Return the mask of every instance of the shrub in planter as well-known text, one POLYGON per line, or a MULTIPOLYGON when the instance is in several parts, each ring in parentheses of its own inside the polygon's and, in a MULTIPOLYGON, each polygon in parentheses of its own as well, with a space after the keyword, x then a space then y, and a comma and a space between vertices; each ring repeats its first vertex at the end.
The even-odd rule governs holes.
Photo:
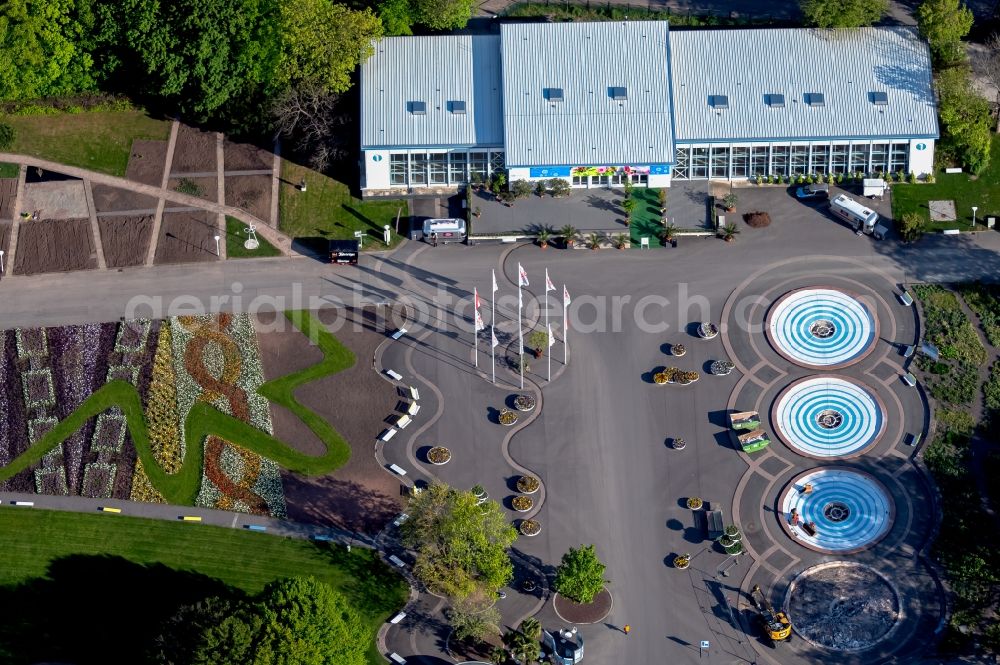
POLYGON ((537 196, 541 197, 545 195, 547 191, 546 185, 544 180, 538 180, 535 185, 534 192, 537 196))
POLYGON ((684 356, 686 353, 686 347, 682 344, 675 344, 671 346, 671 354, 678 357, 684 356))
POLYGON ((725 376, 732 372, 735 366, 732 362, 725 360, 717 360, 712 362, 710 368, 710 372, 714 375, 725 376))
POLYGON ((529 510, 533 507, 533 501, 530 497, 521 495, 523 496, 516 496, 512 499, 511 504, 514 510, 520 512, 525 512, 529 510))
POLYGON ((526 394, 519 394, 514 399, 514 407, 520 411, 530 411, 534 409, 536 405, 536 400, 534 396, 526 394))
POLYGON ((658 190, 657 196, 660 207, 662 213, 665 209, 667 198, 667 191, 664 187, 658 190))
POLYGON ((478 498, 482 498, 488 495, 484 487, 480 484, 477 484, 472 487, 470 491, 478 498))
POLYGON ((442 446, 435 446, 430 449, 427 454, 428 460, 431 464, 440 465, 450 462, 451 456, 450 450, 442 446))
POLYGON ((562 238, 566 248, 572 248, 579 232, 576 228, 571 225, 566 225, 559 230, 558 235, 562 238))
POLYGON ((540 486, 540 482, 539 479, 533 476, 521 476, 516 483, 517 490, 525 494, 532 494, 538 490, 540 486))
POLYGON ((771 219, 768 212, 756 211, 754 212, 746 213, 743 217, 748 226, 755 228, 764 228, 770 225, 771 219))
POLYGON ((536 358, 540 358, 548 348, 549 344, 549 338, 546 331, 536 330, 530 334, 528 342, 533 347, 536 358))
POLYGON ((498 418, 500 423, 505 426, 510 426, 516 423, 518 419, 518 415, 514 412, 507 409, 502 409, 500 413, 498 418))
POLYGON ((729 546, 724 546, 724 549, 728 555, 733 555, 733 556, 741 554, 744 550, 742 542, 738 540, 734 540, 729 546))
POLYGON ((698 497, 689 497, 686 502, 687 508, 691 510, 696 510, 700 509, 703 505, 703 500, 698 497))
POLYGON ((675 437, 672 441, 672 448, 679 450, 683 450, 686 446, 686 441, 681 437, 675 437))
POLYGON ((724 528, 724 535, 729 537, 732 539, 737 541, 741 539, 741 533, 738 527, 734 525, 729 525, 724 528))
POLYGON ((755 176, 754 180, 757 185, 761 185, 763 180, 763 177, 759 174, 755 176))
POLYGON ((723 197, 723 204, 726 210, 730 211, 734 210, 738 202, 738 197, 734 193, 730 192, 723 197))
POLYGON ((510 193, 514 200, 525 198, 529 196, 533 189, 529 181, 521 179, 513 182, 510 186, 510 193))
POLYGON ((653 379, 655 384, 659 385, 663 385, 667 384, 670 380, 670 375, 665 372, 661 372, 654 374, 653 379))
POLYGON ((701 377, 698 371, 680 371, 675 376, 675 381, 681 385, 686 385, 696 381, 701 377))
POLYGON ((683 554, 674 557, 673 562, 674 567, 682 570, 688 568, 690 564, 691 554, 683 554))
POLYGON ((549 180, 548 188, 553 197, 561 197, 569 195, 571 191, 570 183, 564 179, 560 178, 553 178, 549 180))
POLYGON ((541 526, 539 522, 535 520, 528 519, 521 521, 518 529, 521 534, 525 536, 536 536, 541 530, 541 526))

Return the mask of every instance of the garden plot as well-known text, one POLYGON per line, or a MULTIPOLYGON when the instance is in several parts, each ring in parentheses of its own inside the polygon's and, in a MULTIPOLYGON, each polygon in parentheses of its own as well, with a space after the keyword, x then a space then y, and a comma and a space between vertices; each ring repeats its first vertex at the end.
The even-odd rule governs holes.
POLYGON ((120 212, 155 211, 157 204, 157 198, 129 190, 96 184, 92 186, 92 191, 95 208, 98 216, 111 212, 120 212))
POLYGON ((7 221, 0 221, 0 250, 5 251, 5 263, 4 267, 6 268, 6 262, 9 258, 9 250, 8 245, 12 223, 7 221))
POLYGON ((178 130, 171 166, 171 175, 211 172, 215 172, 217 168, 216 149, 217 142, 215 133, 203 131, 181 124, 178 130))
POLYGON ((88 217, 89 213, 83 182, 79 180, 52 180, 54 181, 26 183, 24 189, 21 205, 21 209, 32 214, 37 213, 40 219, 68 219, 88 217))
POLYGON ((216 176, 210 177, 172 177, 168 182, 168 189, 192 196, 196 196, 212 202, 217 202, 218 198, 218 180, 216 176))
POLYGON ((153 227, 153 215, 125 216, 116 215, 99 217, 98 221, 106 263, 109 268, 115 268, 142 265, 145 261, 153 227))
POLYGON ((50 272, 64 272, 76 270, 93 269, 97 267, 96 253, 89 219, 65 219, 58 220, 23 221, 20 223, 14 273, 21 275, 29 275, 50 272))
POLYGON ((270 151, 262 149, 252 144, 238 143, 226 140, 224 144, 224 168, 226 171, 273 170, 274 155, 270 151))
POLYGON ((2 178, 0 181, 0 220, 12 219, 15 215, 14 206, 16 195, 17 179, 13 178, 2 178))
POLYGON ((172 212, 163 214, 154 263, 159 264, 210 261, 218 260, 214 236, 219 234, 216 214, 200 211, 172 212))
POLYGON ((225 176, 225 204, 245 210, 264 222, 269 222, 270 218, 272 181, 271 176, 265 175, 255 176, 225 176))
POLYGON ((140 140, 133 141, 126 172, 126 177, 131 180, 158 187, 162 184, 162 179, 165 166, 165 161, 168 145, 166 141, 140 140))

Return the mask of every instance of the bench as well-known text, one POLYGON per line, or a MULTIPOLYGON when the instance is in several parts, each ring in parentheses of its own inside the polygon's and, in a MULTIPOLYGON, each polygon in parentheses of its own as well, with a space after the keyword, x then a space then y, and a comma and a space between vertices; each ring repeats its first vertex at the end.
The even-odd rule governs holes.
POLYGON ((32 507, 34 506, 34 502, 32 501, 14 501, 13 504, 15 506, 32 507))
POLYGON ((706 518, 707 534, 709 539, 714 540, 722 536, 724 532, 723 515, 722 510, 706 510, 706 518))
POLYGON ((914 387, 917 382, 915 376, 911 373, 906 373, 902 378, 903 382, 910 387, 914 387))
POLYGON ((419 404, 416 402, 412 402, 409 406, 407 412, 409 415, 414 416, 419 412, 420 408, 419 404))
POLYGON ((331 536, 323 534, 316 534, 311 537, 313 541, 318 541, 327 542, 332 541, 331 536))
POLYGON ((389 655, 389 658, 391 661, 400 665, 405 665, 407 661, 396 653, 394 652, 389 655))
POLYGON ((201 522, 203 517, 197 516, 193 516, 187 515, 181 517, 181 520, 187 522, 201 522))
POLYGON ((121 513, 123 509, 114 507, 103 506, 98 509, 102 512, 111 513, 121 513))
POLYGON ((267 532, 267 527, 263 525, 250 524, 252 525, 246 525, 246 529, 251 531, 260 532, 267 532))
POLYGON ((398 418, 396 425, 399 429, 405 429, 412 421, 409 415, 403 415, 398 418))
POLYGON ((389 469, 395 473, 401 476, 406 476, 406 470, 399 466, 395 464, 390 464, 389 469))
POLYGON ((404 335, 408 332, 406 328, 400 328, 393 333, 391 337, 394 340, 398 340, 404 335))
POLYGON ((400 381, 402 379, 402 375, 395 371, 391 369, 385 369, 385 374, 391 378, 396 381, 400 381))
POLYGON ((912 447, 916 446, 920 443, 922 436, 920 433, 916 434, 908 433, 904 439, 906 444, 912 447))
POLYGON ((394 625, 399 623, 408 615, 404 612, 400 612, 391 618, 389 623, 394 625))
POLYGON ((386 430, 379 436, 379 440, 384 441, 382 442, 387 442, 393 438, 398 430, 392 427, 391 427, 386 430))
POLYGON ((394 526, 398 527, 402 525, 410 516, 406 513, 401 513, 393 522, 394 526))
POLYGON ((906 306, 912 306, 914 301, 911 295, 907 291, 903 290, 898 297, 901 303, 906 306))
POLYGON ((907 345, 904 350, 903 355, 904 358, 908 358, 912 357, 915 351, 915 345, 907 345))
POLYGON ((802 523, 801 528, 811 537, 816 537, 817 531, 814 523, 808 522, 810 523, 802 523))
POLYGON ((395 555, 390 555, 388 558, 391 563, 396 566, 401 568, 405 567, 405 563, 395 555))
POLYGON ((418 388, 410 386, 409 388, 411 400, 417 401, 420 399, 419 394, 418 388))

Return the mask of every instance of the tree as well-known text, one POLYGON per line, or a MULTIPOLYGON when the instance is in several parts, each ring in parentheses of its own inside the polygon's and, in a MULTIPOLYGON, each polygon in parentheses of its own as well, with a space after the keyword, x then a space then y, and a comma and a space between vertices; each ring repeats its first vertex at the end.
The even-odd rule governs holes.
POLYGON ((597 557, 594 545, 587 545, 576 548, 571 548, 563 556, 557 571, 553 587, 560 594, 578 603, 591 603, 604 587, 606 582, 604 575, 606 567, 597 557))
POLYGON ((877 22, 886 14, 888 7, 887 0, 802 0, 801 6, 807 25, 822 28, 844 28, 868 26, 877 22))
POLYGON ((471 639, 481 640, 491 632, 495 634, 499 633, 499 626, 501 619, 499 611, 494 604, 484 608, 477 607, 472 604, 461 602, 449 610, 448 617, 456 638, 460 640, 471 639))
POLYGON ((547 331, 536 330, 529 334, 528 344, 535 349, 535 357, 541 357, 549 347, 549 337, 547 331))
POLYGON ((412 35, 413 20, 409 0, 382 0, 377 7, 379 17, 382 23, 385 36, 401 36, 412 35))
POLYGON ((0 123, 0 150, 6 151, 12 147, 16 139, 16 131, 11 125, 4 123, 0 123))
POLYGON ((271 86, 279 91, 306 82, 318 86, 326 92, 341 93, 351 88, 351 77, 358 66, 374 53, 374 45, 383 35, 382 25, 378 16, 369 9, 353 10, 327 0, 283 0, 280 11, 281 31, 281 55, 271 86))
POLYGON ((272 104, 271 115, 275 124, 276 133, 290 140, 297 151, 308 158, 311 168, 320 171, 325 170, 331 161, 346 154, 345 132, 337 131, 346 124, 347 118, 338 108, 339 97, 314 83, 308 82, 289 88, 279 95, 272 104))
POLYGON ((911 212, 909 213, 904 213, 898 221, 898 229, 901 236, 907 242, 918 240, 923 234, 925 229, 925 222, 922 216, 917 213, 911 212))
POLYGON ((529 617, 522 621, 519 628, 520 632, 532 639, 537 641, 541 639, 542 631, 541 623, 533 617, 529 617))
POLYGON ((959 0, 924 0, 918 8, 917 15, 920 34, 928 41, 932 55, 939 64, 952 64, 965 59, 965 53, 961 41, 969 32, 973 24, 974 14, 959 0))
POLYGON ((447 30, 464 28, 472 14, 474 4, 473 0, 410 0, 411 13, 415 22, 434 30, 447 30))
POLYGON ((539 642, 520 631, 508 631, 503 638, 505 644, 511 652, 514 657, 527 665, 535 661, 539 651, 539 642))
POLYGON ((508 522, 506 516, 494 500, 480 504, 474 494, 456 490, 436 481, 422 492, 411 497, 407 511, 411 516, 402 527, 404 544, 416 551, 414 574, 433 591, 459 599, 466 598, 476 592, 491 596, 512 579, 513 567, 507 551, 517 537, 517 532, 508 522))
POLYGON ((941 71, 936 80, 939 102, 938 110, 942 129, 941 149, 973 173, 979 174, 989 165, 992 140, 992 120, 989 103, 976 92, 972 84, 969 69, 965 66, 958 66, 941 71))

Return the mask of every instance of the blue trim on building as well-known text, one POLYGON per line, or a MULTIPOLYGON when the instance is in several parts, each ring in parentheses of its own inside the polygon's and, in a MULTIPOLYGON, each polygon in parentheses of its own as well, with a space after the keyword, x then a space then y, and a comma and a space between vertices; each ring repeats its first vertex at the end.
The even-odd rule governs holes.
POLYGON ((421 150, 446 152, 456 150, 480 151, 497 150, 503 151, 505 147, 501 144, 496 145, 469 145, 429 146, 406 146, 402 145, 384 146, 362 146, 361 151, 381 151, 404 150, 421 150))
POLYGON ((723 139, 719 138, 712 138, 693 140, 675 140, 675 145, 722 144, 765 143, 785 143, 805 141, 819 142, 862 141, 870 141, 875 142, 883 140, 939 140, 939 134, 908 134, 906 135, 886 135, 822 137, 824 136, 800 137, 760 138, 723 139))

